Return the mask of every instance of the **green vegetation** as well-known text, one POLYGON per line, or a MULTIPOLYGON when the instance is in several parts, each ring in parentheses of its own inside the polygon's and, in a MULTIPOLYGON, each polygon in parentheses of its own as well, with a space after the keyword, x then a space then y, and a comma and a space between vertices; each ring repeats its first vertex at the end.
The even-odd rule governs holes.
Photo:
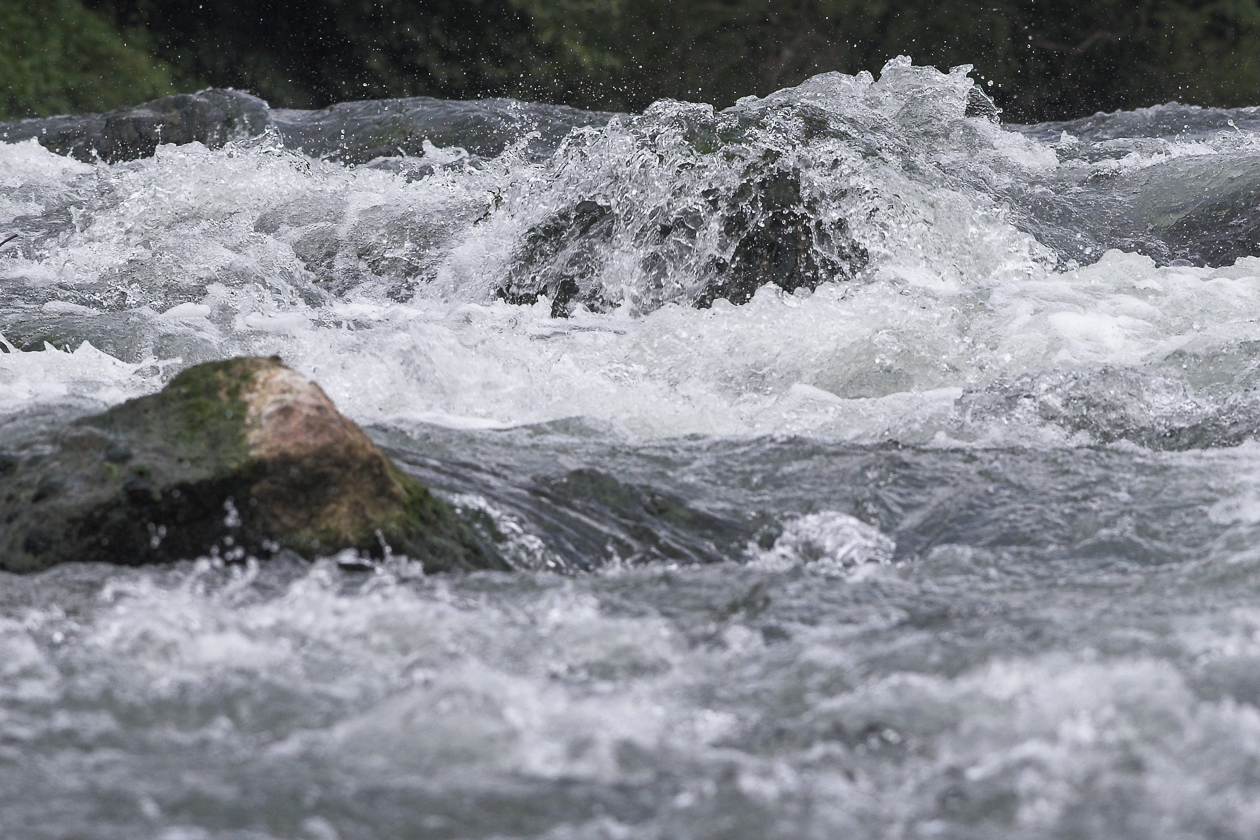
POLYGON ((174 92, 171 70, 149 54, 147 38, 143 32, 134 32, 125 37, 106 19, 83 8, 76 0, 0 0, 0 117, 15 118, 71 112, 101 111, 174 92))
POLYGON ((1173 100, 1226 107, 1260 104, 1260 0, 1095 0, 1083 2, 1028 0, 695 0, 686 3, 652 0, 518 0, 532 14, 539 32, 556 33, 550 41, 561 55, 582 57, 600 83, 576 92, 584 104, 597 104, 602 95, 617 107, 639 108, 663 95, 727 104, 746 94, 762 95, 827 70, 877 72, 887 60, 901 54, 941 68, 971 63, 1010 120, 1029 121, 1075 117, 1103 110, 1139 107, 1173 100))
POLYGON ((942 67, 971 62, 1010 119, 1028 121, 1068 117, 1173 100, 1219 106, 1260 104, 1260 0, 1098 0, 1074 3, 1045 0, 468 0, 105 0, 83 0, 99 17, 85 13, 71 0, 54 0, 48 12, 30 12, 31 0, 0 0, 0 71, 9 76, 9 114, 96 109, 168 89, 172 79, 250 89, 278 106, 313 107, 351 99, 422 95, 456 98, 503 95, 605 109, 636 110, 663 96, 728 104, 744 94, 764 94, 825 70, 874 71, 898 53, 942 67), (104 19, 135 46, 141 34, 159 60, 147 59, 101 24, 104 19))

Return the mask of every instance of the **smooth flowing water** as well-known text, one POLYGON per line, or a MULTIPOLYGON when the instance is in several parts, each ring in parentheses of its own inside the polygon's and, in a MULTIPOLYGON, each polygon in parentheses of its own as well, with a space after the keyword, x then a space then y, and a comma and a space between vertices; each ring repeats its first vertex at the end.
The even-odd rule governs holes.
POLYGON ((426 576, 404 556, 368 569, 339 557, 230 566, 206 557, 159 569, 69 565, 35 576, 0 575, 0 837, 214 840, 408 838, 1243 838, 1260 836, 1260 232, 1260 110, 1218 111, 1171 105, 1054 125, 1003 126, 964 69, 945 74, 898 59, 875 78, 830 74, 730 109, 662 101, 640 116, 600 115, 514 103, 370 102, 309 113, 254 109, 238 129, 129 160, 80 142, 64 157, 39 144, 74 121, 0 126, 0 236, 20 235, 0 251, 0 454, 26 454, 50 428, 159 387, 186 365, 242 354, 278 354, 322 387, 403 465, 457 504, 497 522, 515 573, 426 576))

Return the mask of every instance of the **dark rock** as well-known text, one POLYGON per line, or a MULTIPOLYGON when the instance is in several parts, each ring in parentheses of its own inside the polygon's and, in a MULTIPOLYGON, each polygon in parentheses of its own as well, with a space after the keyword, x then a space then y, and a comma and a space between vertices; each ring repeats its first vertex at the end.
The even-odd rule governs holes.
POLYGON ((851 279, 855 265, 864 265, 867 257, 860 247, 846 239, 847 230, 843 221, 825 223, 818 207, 802 196, 800 171, 774 169, 741 183, 724 223, 724 232, 729 241, 736 243, 730 263, 719 262, 715 265, 718 276, 697 299, 697 306, 706 307, 721 298, 738 305, 748 302, 762 285, 772 283, 789 292, 802 288, 810 290, 831 279, 851 279), (841 260, 831 254, 842 254, 841 260))
MULTIPOLYGON (((851 238, 845 220, 826 220, 817 203, 803 194, 800 171, 758 160, 744 169, 741 181, 731 195, 711 202, 729 258, 716 255, 697 256, 696 234, 707 221, 691 211, 673 213, 665 209, 650 229, 637 231, 634 238, 646 248, 640 265, 649 288, 669 288, 679 285, 671 278, 694 271, 702 281, 694 291, 678 294, 677 300, 705 309, 721 298, 739 306, 748 302, 762 285, 773 284, 786 291, 813 290, 826 281, 850 281, 869 262, 866 250, 851 238)), ((497 296, 511 304, 533 304, 544 295, 551 301, 551 317, 568 317, 579 304, 593 311, 609 311, 622 303, 615 290, 608 290, 599 279, 610 252, 609 243, 627 223, 606 205, 582 198, 527 231, 497 296)), ((645 309, 659 305, 664 299, 649 302, 645 309)))
POLYGON ((218 148, 234 138, 261 134, 271 123, 270 110, 263 100, 240 91, 209 89, 198 93, 169 96, 130 108, 121 108, 102 114, 31 119, 0 125, 0 140, 15 142, 35 138, 47 149, 88 162, 100 159, 112 163, 151 156, 160 144, 183 144, 200 142, 211 148, 218 148))
MULTIPOLYGON (((236 90, 210 89, 194 94, 169 96, 140 105, 100 114, 52 117, 0 124, 0 141, 18 142, 34 138, 50 150, 86 161, 118 162, 151 156, 159 144, 184 144, 196 141, 215 149, 236 138, 259 135, 273 127, 286 147, 315 156, 359 165, 383 157, 423 157, 426 141, 437 147, 461 147, 474 157, 495 157, 511 144, 524 140, 523 154, 538 161, 548 157, 573 128, 607 124, 612 114, 504 99, 448 101, 422 97, 342 103, 316 111, 272 109, 261 99, 236 90)), ((430 163, 417 170, 412 160, 395 163, 406 177, 421 177, 435 168, 430 163)))
POLYGON ((504 285, 497 290, 498 297, 513 305, 533 305, 542 294, 551 298, 551 317, 568 317, 579 301, 590 308, 605 308, 605 303, 589 282, 602 265, 603 256, 614 229, 615 220, 610 214, 610 208, 595 201, 583 200, 529 231, 526 236, 519 259, 512 267, 504 285))
MULTIPOLYGON (((705 308, 722 298, 737 306, 748 302, 763 285, 775 285, 785 291, 813 290, 825 282, 849 282, 865 271, 870 255, 850 230, 847 218, 827 212, 827 205, 843 200, 848 187, 835 187, 825 196, 808 187, 801 160, 784 150, 807 148, 819 136, 851 141, 852 137, 820 111, 804 107, 747 114, 738 107, 715 113, 711 109, 665 106, 625 121, 625 131, 647 163, 611 173, 610 178, 560 197, 553 210, 524 231, 496 296, 512 304, 533 304, 543 297, 549 298, 553 317, 568 317, 580 305, 591 311, 609 311, 627 303, 642 313, 670 302, 705 308), (631 243, 640 271, 627 282, 606 282, 609 258, 628 256, 624 243, 631 243), (639 181, 654 178, 678 179, 678 187, 667 194, 656 194, 639 181), (647 202, 626 199, 642 190, 656 196, 647 202)), ((559 174, 574 162, 562 152, 549 166, 559 174)), ((573 155, 602 154, 578 145, 573 155)))
POLYGON ((353 422, 341 415, 321 389, 275 359, 245 358, 201 365, 182 372, 161 393, 129 401, 104 413, 78 421, 58 434, 47 457, 0 458, 0 472, 5 472, 5 494, 0 500, 0 569, 13 572, 37 571, 67 561, 100 561, 136 566, 210 554, 236 560, 290 549, 308 557, 350 549, 377 557, 389 549, 422 561, 427 570, 506 569, 504 562, 454 510, 390 461, 353 422))
POLYGON ((546 502, 551 512, 552 536, 574 547, 580 568, 585 558, 615 555, 625 562, 636 563, 658 561, 691 564, 722 562, 742 551, 760 535, 760 530, 771 524, 762 513, 742 517, 717 515, 670 494, 662 493, 652 487, 627 483, 599 470, 579 469, 540 481, 531 492, 535 498, 546 502), (600 527, 586 533, 589 524, 598 522, 600 527))
POLYGON ((402 156, 418 157, 425 154, 425 140, 439 148, 461 147, 474 157, 497 157, 511 144, 524 140, 523 154, 534 160, 545 160, 574 128, 605 125, 613 114, 502 98, 465 101, 417 97, 340 103, 321 110, 275 110, 272 117, 286 147, 314 156, 361 164, 376 158, 402 156))

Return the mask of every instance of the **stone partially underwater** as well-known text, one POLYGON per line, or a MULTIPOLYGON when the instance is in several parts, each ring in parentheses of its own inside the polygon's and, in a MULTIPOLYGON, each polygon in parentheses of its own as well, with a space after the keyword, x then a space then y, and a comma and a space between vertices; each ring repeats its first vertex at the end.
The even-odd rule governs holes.
POLYGON ((179 374, 162 392, 130 401, 71 425, 42 447, 28 449, 21 458, 0 454, 0 570, 29 573, 70 561, 102 561, 131 566, 212 554, 235 560, 290 549, 308 557, 351 549, 378 557, 389 550, 421 560, 428 571, 508 568, 495 552, 453 509, 392 463, 358 426, 339 413, 322 390, 274 358, 239 358, 196 366, 179 374))
POLYGON ((499 98, 474 101, 446 101, 425 97, 340 103, 317 111, 273 109, 265 101, 242 91, 210 88, 193 94, 178 94, 100 114, 68 115, 0 123, 0 141, 13 142, 35 139, 47 149, 86 162, 116 163, 152 157, 161 144, 181 145, 197 142, 214 149, 273 130, 284 146, 311 156, 362 165, 382 156, 423 157, 426 141, 440 147, 459 147, 474 157, 494 157, 515 143, 523 142, 522 153, 544 160, 574 128, 607 123, 611 114, 499 98))

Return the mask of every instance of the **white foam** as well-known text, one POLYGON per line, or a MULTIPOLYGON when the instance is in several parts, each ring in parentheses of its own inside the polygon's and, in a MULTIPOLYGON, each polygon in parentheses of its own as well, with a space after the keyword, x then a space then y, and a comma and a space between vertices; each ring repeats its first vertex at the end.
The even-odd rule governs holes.
MULTIPOLYGON (((72 351, 64 351, 48 345, 40 352, 21 352, 11 348, 9 353, 0 353, 0 413, 12 412, 43 404, 75 400, 91 400, 103 405, 113 404, 153 389, 155 385, 154 371, 140 372, 140 365, 128 364, 97 350, 87 341, 72 351)), ((0 344, 6 343, 0 334, 0 344)))
MULTIPOLYGON (((70 354, 0 354, 0 410, 8 412, 77 395, 110 402, 158 387, 151 361, 166 375, 198 361, 250 353, 278 354, 322 385, 345 411, 363 422, 427 421, 466 427, 493 427, 579 416, 612 423, 635 436, 802 434, 854 441, 1062 443, 1077 439, 1031 414, 1018 422, 969 419, 956 402, 965 391, 1033 375, 1126 368, 1181 379, 1192 392, 1219 375, 1172 361, 1176 354, 1237 359, 1237 391, 1247 388, 1245 349, 1260 315, 1260 259, 1224 268, 1158 268, 1146 257, 1112 251, 1085 269, 1056 270, 1047 250, 1009 224, 1001 207, 951 174, 961 165, 998 182, 1055 167, 1053 148, 962 114, 970 80, 898 62, 879 79, 830 75, 739 107, 748 115, 788 108, 752 142, 781 145, 823 211, 849 220, 851 234, 871 253, 871 267, 854 279, 790 295, 765 286, 745 305, 693 309, 646 282, 640 243, 628 234, 613 242, 600 278, 621 308, 556 321, 545 298, 530 307, 494 301, 493 290, 529 229, 577 194, 598 196, 646 225, 653 207, 681 207, 710 182, 728 188, 735 175, 676 138, 645 148, 636 122, 583 131, 552 163, 535 166, 509 154, 478 169, 449 168, 414 183, 388 172, 311 160, 263 140, 213 151, 197 144, 161 148, 155 158, 117 165, 87 165, 53 155, 32 142, 0 146, 0 228, 29 210, 28 192, 51 220, 63 211, 75 221, 31 247, 0 254, 0 284, 15 290, 19 325, 49 318, 59 334, 118 349, 110 361, 89 348, 70 354), (845 141, 828 137, 795 145, 795 111, 805 103, 869 137, 880 154, 865 158, 845 141)), ((663 103, 646 119, 685 120, 713 109, 663 103)), ((698 232, 696 260, 719 246, 698 232)), ((685 288, 686 261, 671 275, 685 288)))
POLYGON ((756 567, 778 571, 803 566, 814 572, 828 576, 846 575, 867 564, 889 564, 897 547, 895 541, 875 528, 851 516, 833 511, 822 511, 790 520, 770 550, 755 552, 753 563, 756 567))
MULTIPOLYGON (((687 637, 688 619, 666 619, 647 609, 625 614, 625 593, 689 587, 678 609, 712 623, 710 607, 687 600, 702 592, 718 592, 730 569, 632 570, 570 581, 525 573, 508 586, 475 576, 403 583, 388 570, 348 593, 329 564, 318 564, 273 597, 258 598, 248 569, 224 583, 209 566, 159 585, 150 571, 114 575, 96 605, 69 617, 46 605, 31 608, 25 621, 0 621, 0 729, 10 744, 57 762, 57 774, 31 774, 26 784, 64 809, 86 777, 101 784, 99 744, 109 747, 107 792, 141 790, 163 804, 187 803, 189 791, 215 809, 239 803, 242 777, 259 796, 284 796, 294 776, 354 780, 321 788, 318 814, 346 825, 362 824, 362 790, 422 794, 438 814, 457 814, 466 797, 492 792, 510 803, 543 795, 566 828, 581 834, 582 814, 570 798, 573 788, 666 791, 643 827, 707 828, 735 802, 751 818, 771 814, 800 835, 842 836, 848 829, 899 820, 926 833, 962 818, 945 806, 976 804, 976 823, 1031 835, 1059 832, 1081 815, 1105 822, 1121 789, 1125 813, 1176 826, 1224 825, 1241 832, 1259 817, 1244 771, 1260 757, 1260 712, 1246 702, 1202 697, 1183 670, 1224 665, 1248 674, 1257 655, 1255 609, 1177 618, 1158 645, 1178 649, 1186 662, 1078 650, 1007 657, 986 653, 972 666, 897 668, 934 634, 906 619, 909 590, 886 601, 833 603, 812 596, 817 584, 774 592, 788 631, 771 644, 759 627, 765 618, 727 619, 701 644, 687 637), (73 654, 58 647, 62 633, 74 633, 73 654)), ((110 811, 111 826, 153 816, 156 802, 137 818, 128 810, 110 811)), ((15 814, 39 813, 30 797, 6 803, 15 814)), ((864 583, 867 599, 896 582, 892 578, 864 583)), ((1050 622, 1049 607, 1028 617, 1050 622)))

